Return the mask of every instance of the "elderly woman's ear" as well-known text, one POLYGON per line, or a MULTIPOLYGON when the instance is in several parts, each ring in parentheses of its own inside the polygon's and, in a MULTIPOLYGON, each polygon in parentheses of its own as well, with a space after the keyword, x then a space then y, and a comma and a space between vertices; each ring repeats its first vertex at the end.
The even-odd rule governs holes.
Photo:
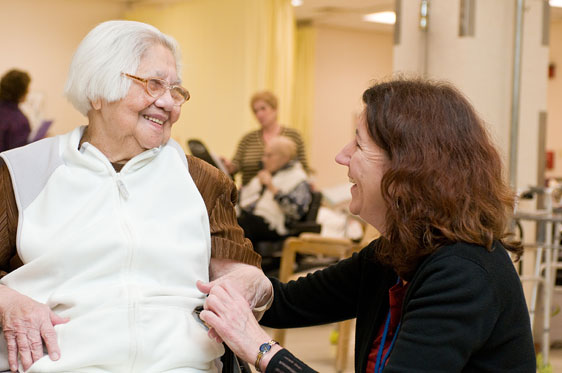
POLYGON ((102 105, 102 100, 101 98, 97 98, 95 99, 90 101, 90 102, 92 109, 96 110, 100 110, 102 105))

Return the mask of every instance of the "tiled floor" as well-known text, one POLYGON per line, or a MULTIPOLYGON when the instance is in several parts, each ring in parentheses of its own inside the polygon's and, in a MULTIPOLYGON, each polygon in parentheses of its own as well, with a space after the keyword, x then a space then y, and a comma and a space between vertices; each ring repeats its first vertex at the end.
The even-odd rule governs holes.
POLYGON ((562 372, 562 349, 551 349, 550 352, 550 363, 552 367, 552 373, 557 373, 562 372))

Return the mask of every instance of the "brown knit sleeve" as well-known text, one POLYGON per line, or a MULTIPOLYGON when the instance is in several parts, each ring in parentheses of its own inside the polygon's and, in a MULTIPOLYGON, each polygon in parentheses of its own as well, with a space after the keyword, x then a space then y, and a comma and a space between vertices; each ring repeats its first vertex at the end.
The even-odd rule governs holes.
POLYGON ((18 212, 9 171, 3 159, 0 157, 0 277, 2 277, 8 272, 19 264, 19 258, 16 257, 16 236, 18 220, 18 212), (11 263, 17 263, 11 267, 11 263))
POLYGON ((205 203, 209 217, 211 235, 212 257, 220 259, 230 259, 259 267, 261 263, 261 258, 254 250, 249 240, 244 237, 244 232, 237 222, 235 207, 237 199, 237 191, 235 185, 229 177, 216 168, 197 158, 187 155, 190 173, 205 203))

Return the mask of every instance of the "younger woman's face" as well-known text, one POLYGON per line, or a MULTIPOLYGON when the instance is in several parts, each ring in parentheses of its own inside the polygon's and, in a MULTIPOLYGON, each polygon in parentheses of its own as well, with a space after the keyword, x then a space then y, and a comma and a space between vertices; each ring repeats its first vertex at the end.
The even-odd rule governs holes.
POLYGON ((348 176, 350 181, 353 185, 351 188, 352 199, 349 206, 350 212, 359 216, 372 225, 382 234, 384 234, 386 207, 381 191, 381 181, 384 174, 388 167, 389 158, 386 152, 377 146, 371 138, 368 132, 364 113, 357 127, 355 139, 346 145, 339 153, 336 157, 336 162, 340 164, 348 167, 348 176))

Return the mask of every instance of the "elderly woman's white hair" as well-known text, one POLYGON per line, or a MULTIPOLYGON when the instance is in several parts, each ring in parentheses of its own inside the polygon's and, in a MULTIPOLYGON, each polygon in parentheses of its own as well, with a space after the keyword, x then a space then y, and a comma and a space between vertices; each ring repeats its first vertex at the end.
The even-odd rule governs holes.
POLYGON ((141 59, 146 50, 157 43, 169 48, 175 58, 178 77, 181 76, 181 58, 179 48, 176 41, 172 37, 161 32, 153 26, 140 22, 116 20, 101 23, 89 32, 79 45, 74 55, 65 88, 65 95, 77 110, 86 116, 91 107, 91 102, 97 99, 103 99, 109 102, 117 101, 125 97, 130 87, 131 79, 127 79, 122 76, 122 72, 133 74, 137 71, 141 59))

